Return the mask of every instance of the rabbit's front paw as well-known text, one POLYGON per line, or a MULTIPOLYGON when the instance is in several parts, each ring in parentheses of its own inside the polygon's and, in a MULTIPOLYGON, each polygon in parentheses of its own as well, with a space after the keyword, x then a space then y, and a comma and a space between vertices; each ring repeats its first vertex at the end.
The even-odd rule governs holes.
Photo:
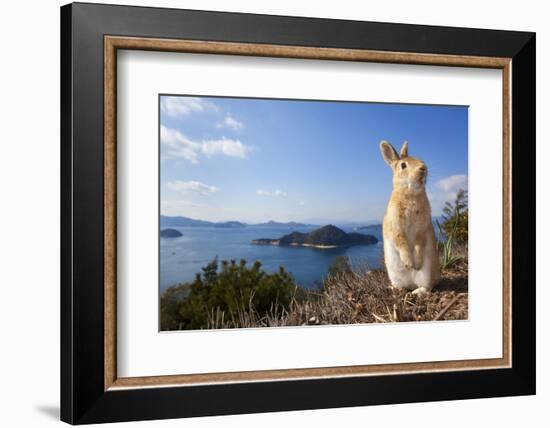
POLYGON ((421 260, 417 260, 414 265, 413 268, 416 270, 421 270, 423 266, 423 261, 421 260))
POLYGON ((424 258, 424 254, 421 247, 422 246, 416 245, 414 249, 413 255, 414 261, 414 269, 417 270, 421 270, 423 266, 424 258))
POLYGON ((401 260, 406 269, 412 269, 414 264, 413 265, 413 260, 409 257, 411 256, 403 256, 402 255, 401 260))

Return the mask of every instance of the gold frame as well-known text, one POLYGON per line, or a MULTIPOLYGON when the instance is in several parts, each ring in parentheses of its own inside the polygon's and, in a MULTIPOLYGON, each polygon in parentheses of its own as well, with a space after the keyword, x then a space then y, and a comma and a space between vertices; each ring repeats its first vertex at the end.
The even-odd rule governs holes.
POLYGON ((113 389, 244 382, 375 375, 504 368, 511 368, 511 268, 511 185, 512 181, 511 146, 511 58, 486 57, 375 51, 363 50, 221 42, 108 36, 104 36, 104 387, 105 391, 113 389), (369 62, 469 67, 502 69, 503 76, 503 334, 503 358, 394 364, 236 372, 118 378, 116 372, 116 247, 116 176, 116 53, 118 49, 141 50, 212 54, 369 62))

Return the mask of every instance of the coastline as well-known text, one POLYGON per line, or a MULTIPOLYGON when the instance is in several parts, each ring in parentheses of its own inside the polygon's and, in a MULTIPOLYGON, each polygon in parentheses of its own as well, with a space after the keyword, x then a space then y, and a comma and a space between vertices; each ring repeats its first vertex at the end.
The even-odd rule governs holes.
POLYGON ((292 243, 291 246, 296 246, 309 247, 321 249, 330 249, 335 248, 342 247, 344 246, 332 245, 324 245, 306 244, 307 243, 302 244, 292 243))
POLYGON ((258 240, 254 240, 253 239, 252 244, 257 245, 263 245, 284 246, 305 247, 315 248, 320 249, 332 249, 341 247, 345 247, 346 246, 330 245, 320 245, 310 244, 302 243, 304 244, 296 243, 292 243, 288 245, 284 245, 280 244, 279 240, 278 240, 271 242, 259 242, 258 240))

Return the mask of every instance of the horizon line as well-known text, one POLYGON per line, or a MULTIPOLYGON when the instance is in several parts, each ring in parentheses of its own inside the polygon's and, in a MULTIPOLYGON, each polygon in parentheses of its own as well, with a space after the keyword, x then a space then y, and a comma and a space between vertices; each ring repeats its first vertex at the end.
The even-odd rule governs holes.
MULTIPOLYGON (((239 222, 239 223, 252 225, 257 224, 273 222, 278 223, 299 223, 313 225, 318 225, 315 220, 311 221, 305 220, 295 220, 281 221, 271 218, 267 220, 259 221, 237 220, 234 219, 230 220, 208 220, 190 217, 185 216, 180 214, 178 215, 169 215, 160 213, 160 217, 183 218, 196 221, 203 221, 213 223, 239 222)), ((324 221, 319 222, 328 224, 333 223, 378 223, 382 224, 382 219, 373 219, 369 220, 329 220, 328 223, 324 221)))

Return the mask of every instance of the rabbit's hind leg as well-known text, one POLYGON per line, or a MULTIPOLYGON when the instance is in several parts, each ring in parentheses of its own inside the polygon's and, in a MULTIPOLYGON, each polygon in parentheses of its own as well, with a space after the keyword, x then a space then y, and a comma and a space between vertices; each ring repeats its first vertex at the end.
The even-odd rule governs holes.
POLYGON ((405 266, 402 261, 398 251, 394 246, 392 241, 387 239, 384 243, 384 256, 387 273, 392 287, 396 288, 415 289, 416 287, 413 276, 413 270, 405 266))
POLYGON ((414 279, 415 287, 414 294, 422 294, 431 291, 433 286, 432 269, 432 261, 428 253, 429 252, 425 252, 423 259, 422 268, 418 270, 414 271, 414 279))

